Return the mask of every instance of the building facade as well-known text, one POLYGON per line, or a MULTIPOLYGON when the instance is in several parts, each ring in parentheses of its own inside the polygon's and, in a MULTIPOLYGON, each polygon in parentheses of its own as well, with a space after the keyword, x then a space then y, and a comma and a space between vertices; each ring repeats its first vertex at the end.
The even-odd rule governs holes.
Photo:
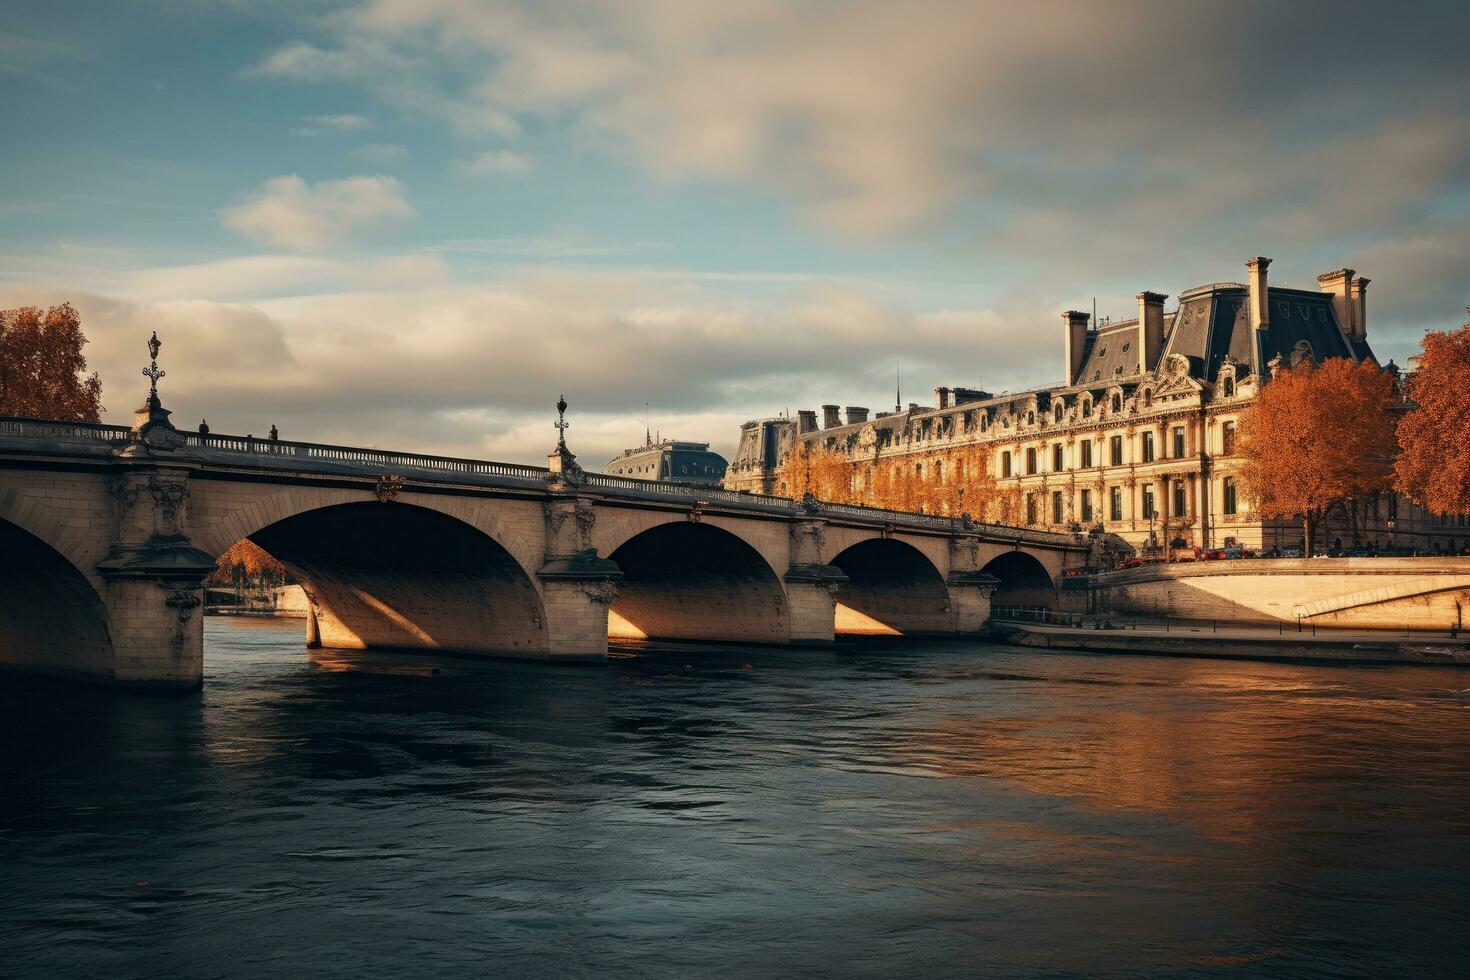
MULTIPOLYGON (((872 464, 903 458, 920 478, 939 478, 944 454, 962 446, 983 446, 985 465, 1010 503, 1005 516, 1010 522, 1054 529, 1103 529, 1145 554, 1198 547, 1264 549, 1302 546, 1300 522, 1265 519, 1252 510, 1239 486, 1236 435, 1239 417, 1277 368, 1335 357, 1377 361, 1367 340, 1366 279, 1345 268, 1319 276, 1316 290, 1270 286, 1266 257, 1247 261, 1247 282, 1222 282, 1185 290, 1169 312, 1164 293, 1140 292, 1137 318, 1093 327, 1086 312, 1063 313, 1063 383, 999 396, 971 388, 937 388, 935 405, 869 416, 867 408, 824 405, 821 425, 814 410, 744 423, 738 452, 724 479, 728 488, 768 493, 784 492, 783 462, 802 444, 841 453, 852 463, 855 485, 872 464)), ((1318 547, 1415 548, 1426 551, 1458 550, 1470 542, 1465 518, 1436 518, 1389 492, 1373 503, 1354 535, 1344 514, 1331 515, 1322 530, 1318 547)))

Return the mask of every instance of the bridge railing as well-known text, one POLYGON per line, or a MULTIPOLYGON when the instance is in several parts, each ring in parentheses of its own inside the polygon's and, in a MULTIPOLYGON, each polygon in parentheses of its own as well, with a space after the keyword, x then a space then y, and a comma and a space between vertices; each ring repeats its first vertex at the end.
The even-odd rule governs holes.
POLYGON ((112 444, 126 443, 132 438, 132 431, 129 427, 98 423, 45 420, 17 417, 0 417, 0 437, 33 438, 66 441, 84 440, 112 444))
MULTIPOLYGON (((414 472, 461 479, 482 477, 540 485, 548 481, 549 469, 530 465, 221 434, 184 432, 185 445, 200 456, 245 457, 289 465, 295 463, 322 463, 375 469, 378 473, 414 472)), ((908 529, 935 530, 948 533, 978 533, 1020 542, 1077 546, 1073 535, 1010 526, 970 522, 961 518, 825 502, 818 504, 816 514, 908 529)), ((596 473, 584 473, 583 486, 606 491, 679 502, 728 504, 751 510, 790 515, 801 513, 804 503, 785 497, 734 491, 712 486, 677 484, 596 473)), ((85 441, 95 445, 122 446, 133 440, 132 430, 127 426, 0 417, 0 438, 32 438, 63 442, 85 441)))
POLYGON ((521 478, 543 482, 548 472, 546 468, 518 464, 397 452, 373 449, 224 435, 191 433, 186 435, 186 445, 198 449, 223 453, 339 463, 399 469, 407 468, 445 473, 521 478))

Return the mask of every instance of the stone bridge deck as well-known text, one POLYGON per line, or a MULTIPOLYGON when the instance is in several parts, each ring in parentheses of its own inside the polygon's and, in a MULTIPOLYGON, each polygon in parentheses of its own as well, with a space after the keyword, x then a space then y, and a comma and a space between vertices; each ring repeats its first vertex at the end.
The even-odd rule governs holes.
POLYGON ((130 427, 0 417, 0 547, 12 555, 0 577, 0 666, 87 679, 161 686, 193 686, 202 676, 201 584, 220 553, 242 537, 252 539, 284 563, 308 593, 307 643, 342 648, 416 648, 468 654, 599 659, 609 635, 787 644, 831 642, 839 608, 858 620, 907 634, 950 635, 978 630, 986 623, 992 591, 1047 592, 1063 568, 1084 563, 1087 546, 1077 537, 946 517, 805 501, 582 472, 563 443, 543 467, 359 448, 176 431, 155 399, 130 427))

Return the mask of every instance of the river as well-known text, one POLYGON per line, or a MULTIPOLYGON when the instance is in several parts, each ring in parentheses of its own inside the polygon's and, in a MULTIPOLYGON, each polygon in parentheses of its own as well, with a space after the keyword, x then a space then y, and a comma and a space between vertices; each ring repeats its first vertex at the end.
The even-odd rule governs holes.
POLYGON ((607 668, 529 665, 418 656, 303 651, 300 622, 207 619, 206 687, 196 695, 150 696, 0 677, 0 975, 13 976, 701 976, 1089 975, 1254 976, 1453 975, 1470 958, 1470 671, 1413 667, 1336 667, 1058 654, 975 644, 866 643, 832 652, 668 645, 623 649, 607 668))

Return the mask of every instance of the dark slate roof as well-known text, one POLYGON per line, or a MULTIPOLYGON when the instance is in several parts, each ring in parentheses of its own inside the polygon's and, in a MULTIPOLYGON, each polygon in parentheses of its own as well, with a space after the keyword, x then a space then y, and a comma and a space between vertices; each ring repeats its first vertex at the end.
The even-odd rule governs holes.
POLYGON ((1264 370, 1272 358, 1279 355, 1289 363, 1295 346, 1304 339, 1311 345, 1315 359, 1373 356, 1366 342, 1349 343, 1337 325, 1330 294, 1278 287, 1268 289, 1269 328, 1262 332, 1260 351, 1253 350, 1255 339, 1249 323, 1247 287, 1231 283, 1186 292, 1164 346, 1164 354, 1179 353, 1189 358, 1193 377, 1213 382, 1227 353, 1248 370, 1264 370))
POLYGON ((1173 327, 1166 337, 1163 350, 1164 356, 1177 352, 1189 358, 1192 376, 1208 380, 1215 379, 1226 353, 1247 366, 1251 363, 1252 355, 1245 289, 1224 285, 1203 292, 1193 290, 1185 295, 1174 319, 1173 327))
POLYGON ((1088 344, 1079 376, 1071 381, 1077 385, 1085 385, 1114 383, 1123 378, 1138 374, 1137 332, 1137 319, 1103 326, 1100 330, 1088 333, 1088 344))
POLYGON ((1293 348, 1302 340, 1310 342, 1316 360, 1332 357, 1354 357, 1355 353, 1337 325, 1330 294, 1272 287, 1268 292, 1269 310, 1269 329, 1262 334, 1262 367, 1278 354, 1289 363, 1293 348))

